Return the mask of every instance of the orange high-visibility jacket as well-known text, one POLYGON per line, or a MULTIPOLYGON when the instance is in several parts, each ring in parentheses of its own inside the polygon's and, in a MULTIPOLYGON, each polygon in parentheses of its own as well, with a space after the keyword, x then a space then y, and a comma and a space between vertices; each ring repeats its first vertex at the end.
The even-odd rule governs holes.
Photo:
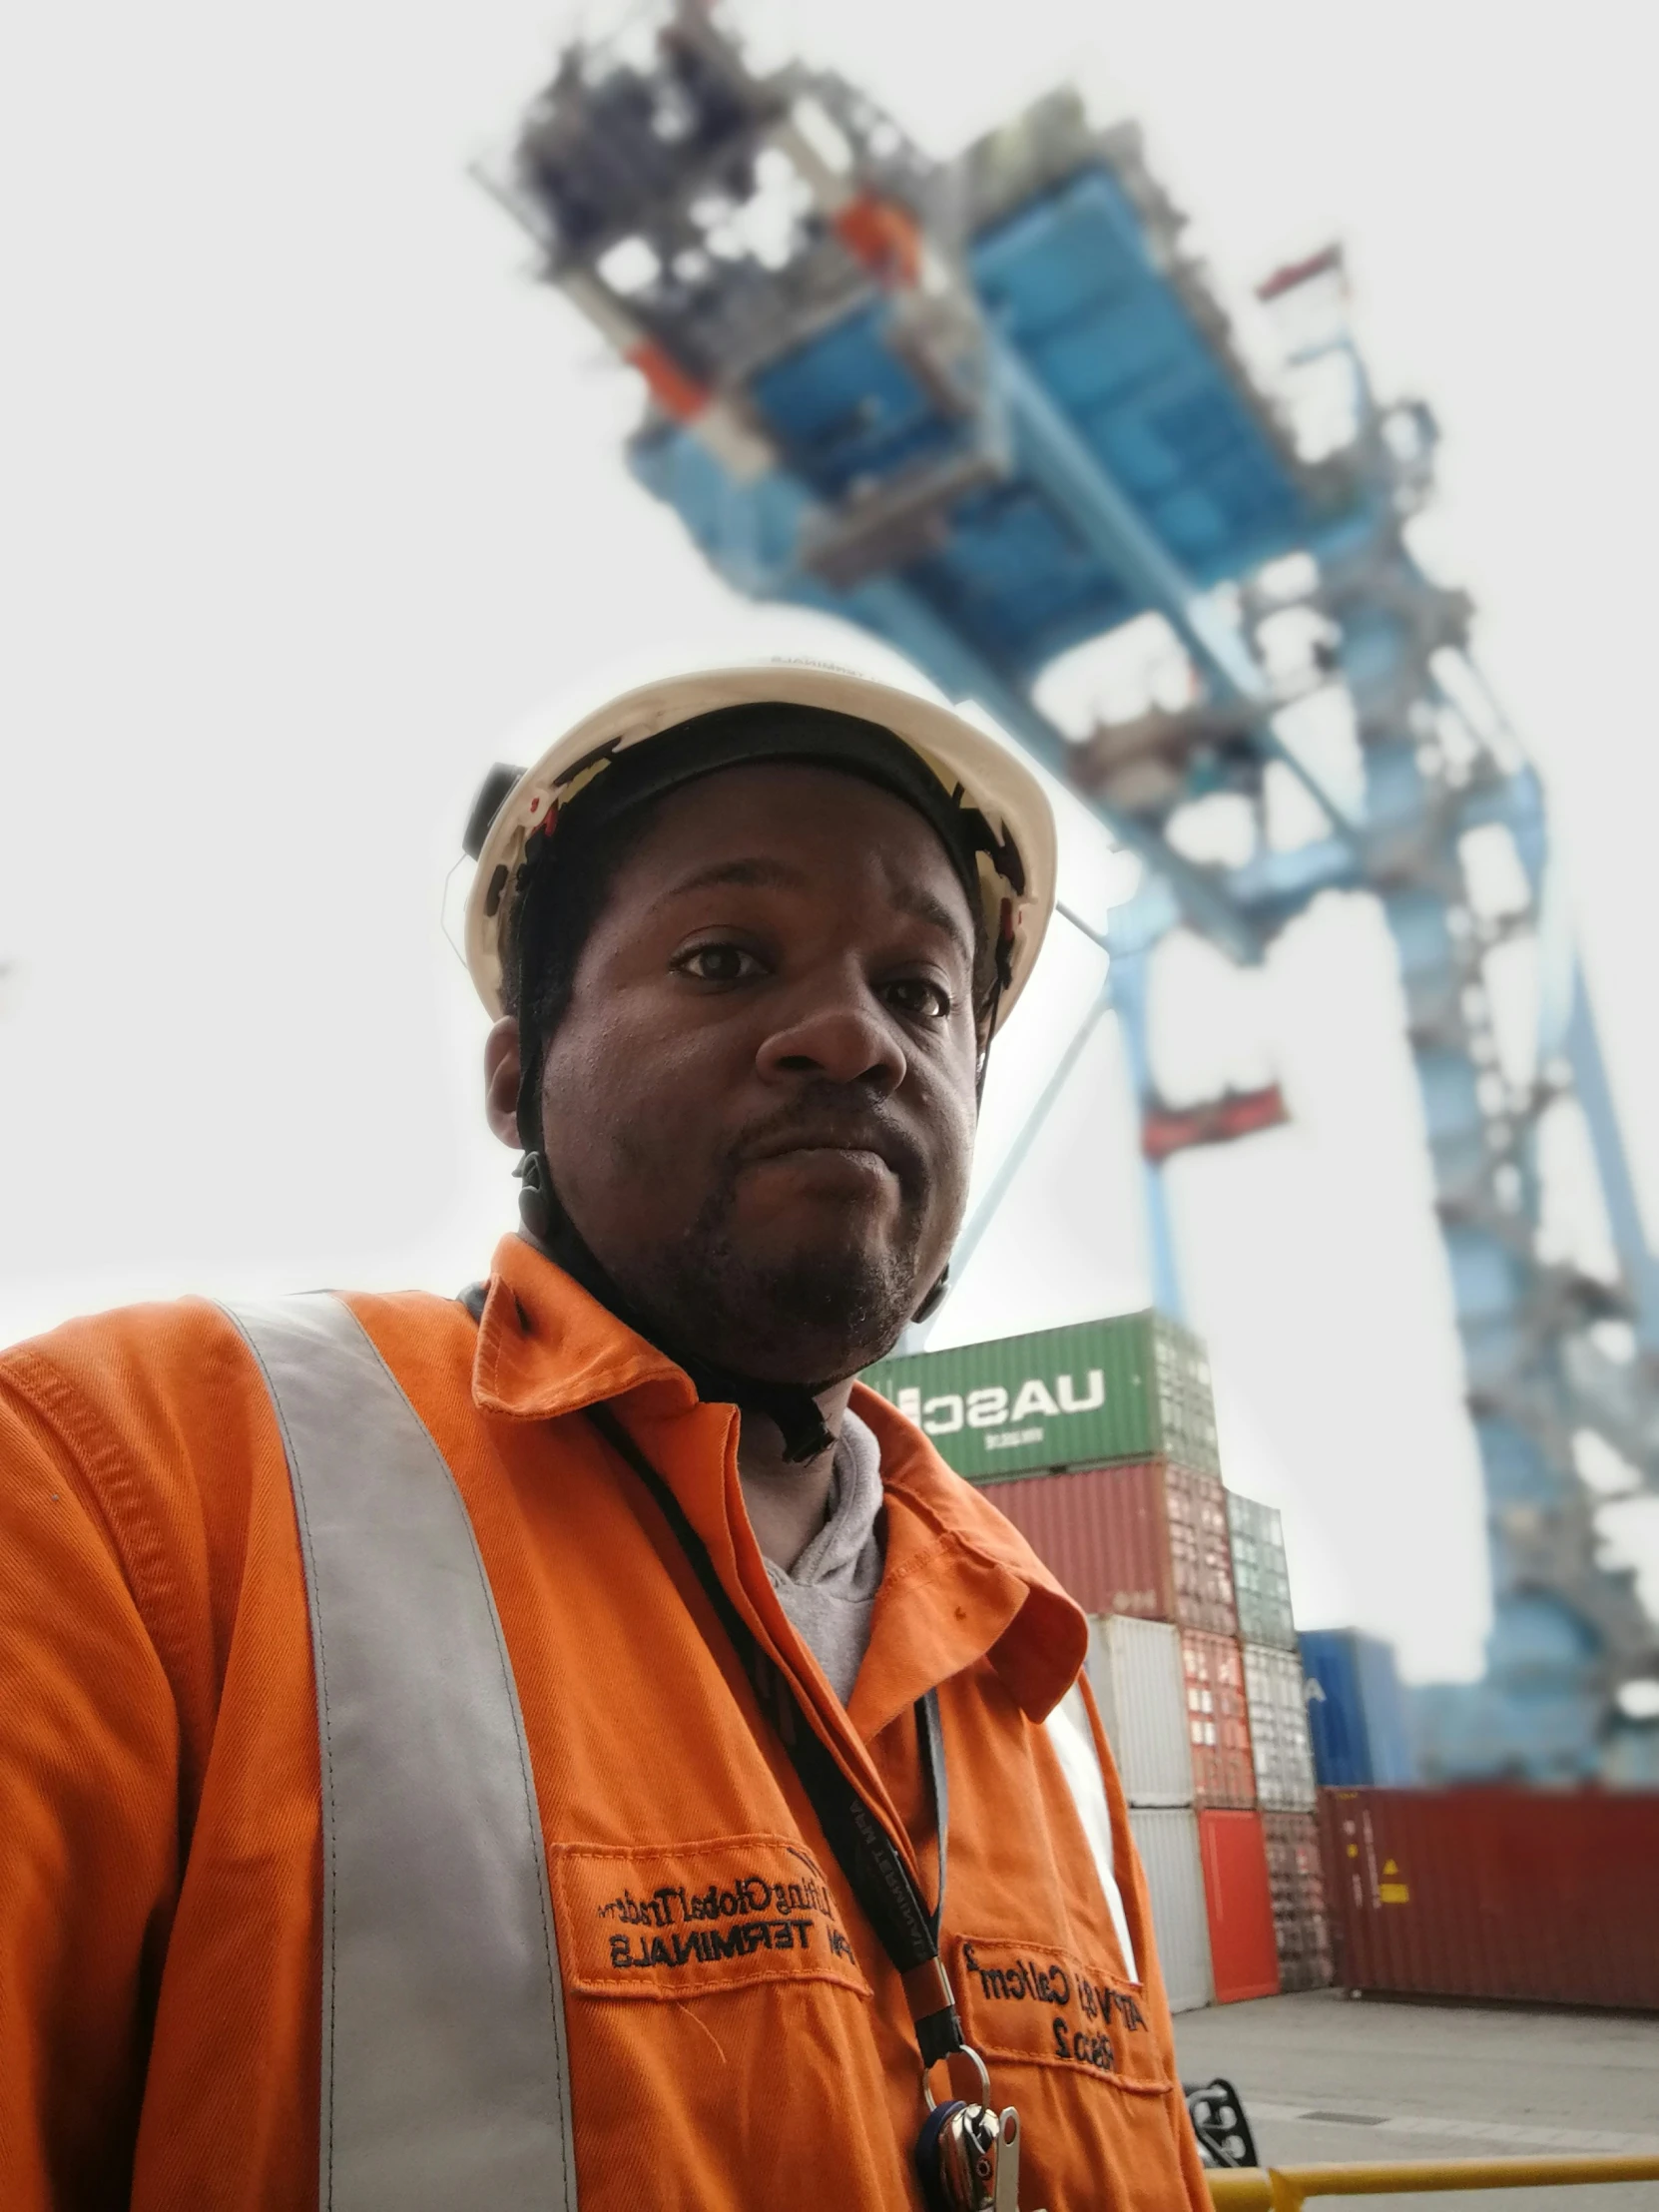
MULTIPOLYGON (((672 1488, 740 1612, 933 1893, 937 1861, 911 1708, 937 1685, 949 1786, 943 1949, 968 2037, 1023 2121, 1021 2205, 1053 2212, 1209 2212, 1122 1797, 1097 1725, 1135 1975, 1128 1970, 1079 1815, 1042 1721, 1079 1675, 1086 1624, 1014 1530, 873 1392, 853 1400, 879 1439, 887 1508, 886 1562, 864 1665, 844 1710, 778 1605, 742 1506, 734 1408, 698 1402, 685 1376, 517 1238, 501 1245, 480 1326, 459 1305, 417 1295, 348 1301, 448 1462, 469 1513, 515 1674, 549 1867, 568 2035, 579 2201, 587 2208, 918 2206, 909 2154, 922 2116, 913 2030, 897 1976, 850 1894, 777 1735, 657 1504, 581 1414, 606 1399, 672 1488), (616 1901, 784 1896, 805 1852, 828 1877, 842 1934, 830 1944, 806 1893, 801 1931, 761 1945, 666 1942, 616 1901)), ((318 2202, 320 1760, 306 1594, 286 1461, 269 1394, 241 1335, 218 1308, 188 1301, 80 1322, 0 1357, 0 2190, 6 2210, 311 2208, 318 2202)))

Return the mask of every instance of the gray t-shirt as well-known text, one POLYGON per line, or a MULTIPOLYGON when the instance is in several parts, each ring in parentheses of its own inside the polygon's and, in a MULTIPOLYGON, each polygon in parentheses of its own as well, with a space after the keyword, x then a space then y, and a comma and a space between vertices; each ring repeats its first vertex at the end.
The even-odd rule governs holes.
POLYGON ((788 1571, 768 1559, 767 1570, 784 1612, 818 1661, 843 1705, 849 1700, 869 1638, 872 1611, 884 1564, 883 1498, 877 1438, 867 1425, 849 1411, 843 1415, 834 1460, 828 1519, 788 1571))

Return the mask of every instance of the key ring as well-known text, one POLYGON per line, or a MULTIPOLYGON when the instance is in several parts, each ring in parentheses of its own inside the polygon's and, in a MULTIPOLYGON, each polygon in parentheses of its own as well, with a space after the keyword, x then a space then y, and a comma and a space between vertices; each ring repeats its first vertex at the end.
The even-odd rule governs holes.
MULTIPOLYGON (((990 2081, 987 2067, 981 2055, 971 2046, 964 2043, 954 2050, 945 2054, 944 2062, 948 2068, 952 2058, 963 2057, 970 2060, 978 2075, 980 2094, 969 2101, 990 2107, 990 2081)), ((931 2088, 929 2067, 922 2070, 922 2087, 925 2103, 929 2113, 937 2107, 931 2088)))

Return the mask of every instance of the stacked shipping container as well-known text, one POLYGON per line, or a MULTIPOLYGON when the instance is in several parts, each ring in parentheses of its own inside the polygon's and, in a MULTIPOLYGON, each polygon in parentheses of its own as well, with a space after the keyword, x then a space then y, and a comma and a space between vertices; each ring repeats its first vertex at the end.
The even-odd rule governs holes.
POLYGON ((1301 1659, 1308 1690, 1308 1712, 1318 1780, 1323 1787, 1408 1786, 1418 1779, 1404 1699, 1395 1671, 1392 1650, 1386 1643, 1353 1630, 1306 1631, 1300 1638, 1301 1659))
POLYGON ((1199 1833, 1217 2001, 1239 2001, 1277 1993, 1281 1987, 1276 1930, 1262 1816, 1254 1812, 1216 1809, 1199 1815, 1199 1833))
POLYGON ((1188 1740, 1187 1693, 1180 1632, 1173 1624, 1122 1614, 1092 1618, 1087 1670, 1129 1805, 1131 1826, 1146 1878, 1161 1962, 1172 2010, 1208 2005, 1214 1992, 1203 1871, 1194 1796, 1194 1768, 1188 1740))
POLYGON ((1328 1986, 1333 1980, 1333 1951, 1323 1868, 1322 1838, 1318 1814, 1309 1812, 1265 1812, 1262 1817, 1281 1983, 1286 1992, 1328 1986))
POLYGON ((882 1363, 863 1378, 926 1430, 949 1463, 986 1490, 1095 1621, 1088 1670, 1122 1776, 1148 1880, 1172 2003, 1263 1992, 1284 1958, 1300 1984, 1328 1947, 1305 1885, 1270 1879, 1270 1840, 1259 1809, 1307 1824, 1296 1851, 1314 1834, 1312 1773, 1279 1515, 1223 1489, 1207 1364, 1195 1338, 1159 1316, 1143 1315, 882 1363))
POLYGON ((1260 1807, 1281 1986, 1288 1990, 1327 1985, 1331 1978, 1331 1938, 1322 1883, 1315 1772, 1302 1665, 1298 1650, 1280 1515, 1273 1509, 1230 1491, 1228 1505, 1257 1798, 1260 1807))
POLYGON ((1088 1612, 1134 1615, 1233 1637, 1237 1630, 1222 1481, 1160 1459, 998 1480, 987 1492, 1088 1612))
POLYGON ((1264 1812, 1312 1814, 1316 1803, 1316 1784, 1300 1660, 1295 1653, 1249 1642, 1241 1646, 1257 1798, 1264 1812))
POLYGON ((1169 2000, 1178 2010, 1210 2002, 1213 1982, 1197 1815, 1195 1766, 1202 1768, 1207 1802, 1249 1803, 1249 1753, 1241 1690, 1228 1693, 1225 1755, 1217 1742, 1213 1656, 1190 1695, 1182 1632, 1195 1631, 1204 1647, 1237 1636, 1228 1532, 1207 1364, 1196 1339, 1155 1315, 1145 1315, 883 1363, 863 1378, 926 1430, 948 1462, 986 1491, 1094 1619, 1088 1670, 1120 1771, 1147 1883, 1169 2000))
POLYGON ((1230 1547, 1240 1635, 1243 1641, 1293 1651, 1298 1647, 1280 1513, 1273 1509, 1232 1491, 1226 1494, 1230 1547))
POLYGON ((867 1370, 862 1379, 923 1428, 951 1466, 974 1481, 997 1480, 1021 1473, 1159 1459, 1214 1477, 1220 1472, 1208 1368, 1202 1348, 1189 1332, 1155 1314, 1146 1313, 971 1346, 890 1359, 867 1370))
POLYGON ((1222 1488, 1204 1355, 1186 1333, 1148 1314, 887 1364, 865 1377, 926 1429, 955 1468, 982 1485, 1092 1616, 1088 1671, 1125 1788, 1171 2002, 1177 2008, 1329 1984, 1334 1972, 1355 1988, 1659 2007, 1652 1871, 1659 1848, 1659 1799, 1375 1788, 1416 1780, 1404 1708, 1388 1647, 1353 1631, 1296 1632, 1279 1514, 1222 1488))
POLYGON ((1148 1808, 1190 1808, 1194 1802, 1194 1778, 1187 1738, 1186 1692, 1179 1632, 1172 1625, 1120 1616, 1105 1616, 1092 1619, 1087 1671, 1130 1805, 1148 1808))
POLYGON ((1172 2012, 1208 2006, 1215 1994, 1204 1881, 1196 1816, 1190 1808, 1130 1807, 1129 1821, 1147 1884, 1159 1959, 1172 2012))
POLYGON ((1242 1648, 1236 1638, 1187 1630, 1181 1638, 1195 1804, 1201 1807, 1249 1809, 1255 1805, 1257 1795, 1250 1726, 1247 1710, 1242 1648))

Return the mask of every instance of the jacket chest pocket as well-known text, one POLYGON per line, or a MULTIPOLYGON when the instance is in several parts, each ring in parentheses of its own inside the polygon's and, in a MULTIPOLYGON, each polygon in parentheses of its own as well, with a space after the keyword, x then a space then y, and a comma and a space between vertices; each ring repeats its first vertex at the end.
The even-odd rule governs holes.
POLYGON ((841 1923, 831 1883, 804 1846, 787 1836, 761 1833, 656 1848, 556 1846, 548 1853, 565 1985, 586 1995, 670 2001, 767 1982, 833 1982, 867 1999, 871 1993, 841 1923))
POLYGON ((1109 1969, 1067 1948, 1039 1941, 961 1936, 952 1939, 951 1976, 967 2040, 987 2059, 1040 2065, 1107 2082, 1134 2095, 1159 2096, 1171 2088, 1170 2076, 1140 1994, 1109 1969))

